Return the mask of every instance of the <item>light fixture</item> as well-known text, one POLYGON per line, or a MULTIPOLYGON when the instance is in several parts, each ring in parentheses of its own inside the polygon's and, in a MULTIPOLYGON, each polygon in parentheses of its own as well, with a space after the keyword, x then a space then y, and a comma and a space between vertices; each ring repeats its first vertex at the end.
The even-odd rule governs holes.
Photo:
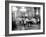
POLYGON ((14 8, 13 6, 12 11, 17 11, 18 10, 15 6, 14 8))
POLYGON ((37 7, 36 15, 40 14, 38 13, 38 9, 37 7))
POLYGON ((26 12, 26 8, 24 7, 23 7, 19 10, 22 12, 26 12))

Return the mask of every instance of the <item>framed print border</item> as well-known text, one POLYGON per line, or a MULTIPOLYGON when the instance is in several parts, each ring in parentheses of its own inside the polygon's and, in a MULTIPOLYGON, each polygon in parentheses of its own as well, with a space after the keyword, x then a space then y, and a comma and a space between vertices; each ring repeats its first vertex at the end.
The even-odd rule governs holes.
POLYGON ((15 36, 26 35, 34 35, 41 34, 45 34, 45 3, 37 2, 30 2, 18 1, 5 1, 5 36, 15 36), (34 4, 39 5, 43 5, 43 32, 33 33, 28 33, 16 34, 9 34, 9 3, 15 3, 19 4, 17 3, 22 4, 33 4, 36 5, 34 4))

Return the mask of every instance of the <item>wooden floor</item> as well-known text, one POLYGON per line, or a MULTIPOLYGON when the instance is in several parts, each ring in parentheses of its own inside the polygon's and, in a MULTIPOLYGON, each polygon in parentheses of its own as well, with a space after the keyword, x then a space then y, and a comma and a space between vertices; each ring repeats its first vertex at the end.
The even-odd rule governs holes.
POLYGON ((38 25, 32 25, 28 27, 26 26, 27 27, 22 26, 18 26, 17 29, 18 30, 33 30, 31 29, 35 30, 40 29, 40 26, 38 25))

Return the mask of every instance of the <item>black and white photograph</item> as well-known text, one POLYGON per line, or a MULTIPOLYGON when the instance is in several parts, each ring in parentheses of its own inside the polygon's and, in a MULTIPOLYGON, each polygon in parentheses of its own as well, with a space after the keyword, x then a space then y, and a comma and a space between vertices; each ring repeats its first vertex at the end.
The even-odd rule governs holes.
POLYGON ((36 30, 40 29, 40 24, 41 20, 40 13, 40 7, 24 7, 16 6, 12 6, 12 28, 13 32, 15 30, 29 30, 36 29, 36 30))
POLYGON ((6 8, 6 11, 7 13, 6 13, 6 16, 7 18, 6 19, 9 19, 6 21, 6 24, 8 24, 6 25, 6 35, 10 34, 9 35, 19 35, 20 34, 21 35, 22 34, 22 35, 25 34, 26 35, 26 34, 35 34, 36 33, 36 34, 43 34, 44 33, 44 15, 43 15, 44 14, 44 10, 43 9, 44 9, 44 3, 35 3, 35 2, 19 2, 19 1, 17 2, 12 1, 12 2, 10 1, 10 2, 9 1, 8 2, 6 2, 6 6, 7 8, 6 8), (8 20, 10 20, 8 21, 8 20), (9 33, 7 34, 7 33, 9 33), (7 16, 8 16, 8 17, 7 16))
MULTIPOLYGON (((15 3, 13 4, 11 3, 9 4, 9 19, 10 20, 9 23, 11 23, 9 24, 9 27, 11 29, 10 31, 13 31, 13 34, 15 31, 18 31, 18 33, 28 33, 30 31, 32 34, 33 32, 38 32, 39 31, 40 32, 40 29, 42 31, 42 28, 43 28, 43 20, 42 19, 43 19, 43 12, 42 11, 43 10, 43 6, 42 5, 32 5, 32 4, 29 5, 29 4, 16 4, 15 3), (12 24, 10 25, 10 24, 12 24), (20 32, 20 31, 22 31, 20 32), (11 27, 11 28, 10 27, 11 27), (24 31, 24 32, 23 32, 24 31)), ((17 32, 16 33, 17 33, 17 32)))

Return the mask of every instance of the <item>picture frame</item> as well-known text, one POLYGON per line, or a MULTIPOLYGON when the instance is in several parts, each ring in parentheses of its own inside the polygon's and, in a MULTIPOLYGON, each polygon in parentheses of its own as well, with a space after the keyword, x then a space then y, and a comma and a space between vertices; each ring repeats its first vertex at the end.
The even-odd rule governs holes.
MULTIPOLYGON (((44 34, 45 33, 45 3, 41 3, 41 2, 24 2, 24 1, 5 1, 5 36, 20 36, 20 35, 37 35, 37 34, 44 34), (40 16, 41 18, 40 18, 41 19, 41 22, 40 22, 41 23, 39 28, 41 28, 37 30, 37 29, 36 30, 34 29, 34 30, 32 30, 30 29, 30 30, 27 29, 27 30, 22 30, 22 31, 20 31, 18 30, 18 31, 17 30, 16 31, 14 30, 12 31, 12 26, 13 24, 12 24, 12 16, 11 15, 12 15, 12 7, 17 6, 17 9, 18 7, 25 7, 28 8, 28 7, 31 8, 31 11, 33 11, 35 7, 36 10, 37 11, 37 9, 40 10, 41 13, 40 13, 40 16), (40 30, 41 29, 41 30, 40 30)), ((14 10, 13 11, 16 11, 16 9, 14 10)), ((25 10, 23 10, 23 13, 25 10)), ((38 27, 35 25, 36 27, 38 27)), ((14 8, 13 9, 14 9, 14 8)), ((18 14, 19 14, 19 13, 18 14)), ((17 20, 17 19, 16 19, 17 20)), ((34 25, 33 25, 34 26, 34 25)))

